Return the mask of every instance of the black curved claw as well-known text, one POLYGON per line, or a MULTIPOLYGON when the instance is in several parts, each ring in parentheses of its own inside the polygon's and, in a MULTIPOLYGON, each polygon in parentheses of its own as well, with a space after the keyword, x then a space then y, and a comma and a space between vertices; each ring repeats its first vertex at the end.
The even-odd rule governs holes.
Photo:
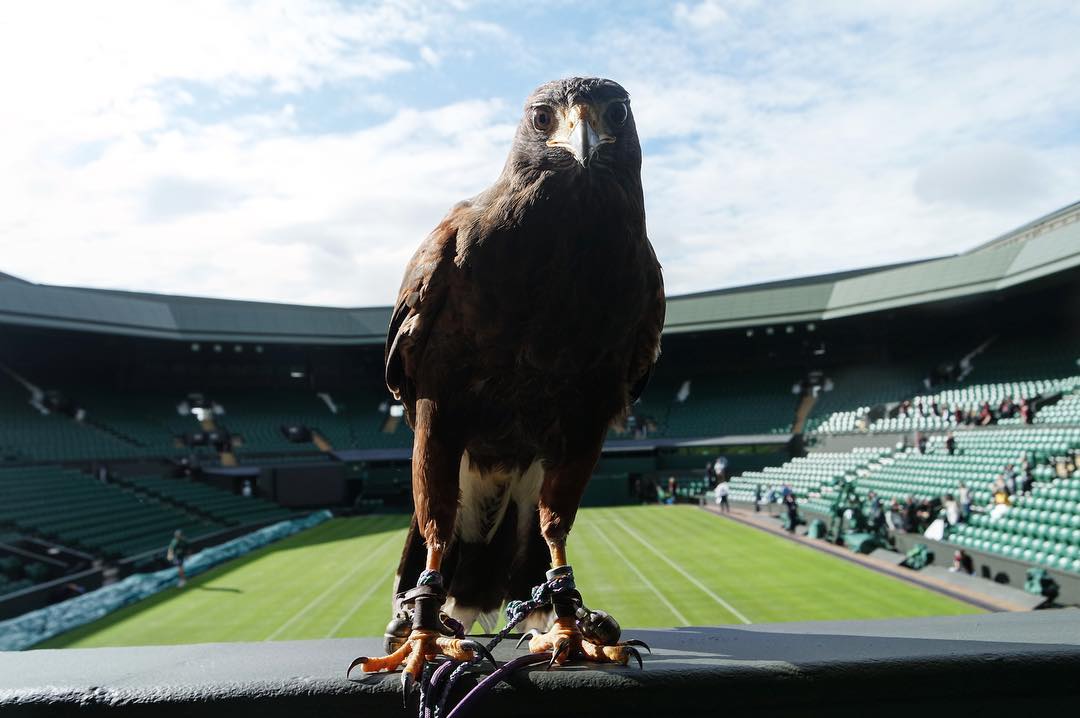
POLYGON ((544 670, 549 670, 556 664, 557 660, 562 653, 569 651, 570 643, 568 639, 563 639, 555 646, 552 652, 551 658, 546 669, 544 670))
POLYGON ((630 646, 637 646, 643 648, 651 654, 651 649, 645 642, 638 639, 632 639, 624 642, 623 645, 630 646))
POLYGON ((519 650, 521 646, 526 640, 530 640, 540 634, 536 629, 531 629, 524 633, 518 641, 515 648, 519 650))
POLYGON ((640 669, 643 669, 643 661, 640 654, 636 648, 632 647, 626 647, 625 650, 626 654, 632 657, 637 660, 640 669))
POLYGON ((352 670, 357 666, 369 660, 369 657, 362 656, 353 660, 350 664, 347 669, 346 675, 347 679, 348 679, 352 670))
POLYGON ((466 640, 461 643, 461 647, 471 650, 480 655, 484 659, 490 662, 493 668, 497 668, 498 666, 490 651, 483 645, 478 642, 470 640, 466 640))
POLYGON ((401 680, 403 707, 407 708, 409 695, 413 687, 415 680, 411 674, 406 670, 402 672, 401 680))

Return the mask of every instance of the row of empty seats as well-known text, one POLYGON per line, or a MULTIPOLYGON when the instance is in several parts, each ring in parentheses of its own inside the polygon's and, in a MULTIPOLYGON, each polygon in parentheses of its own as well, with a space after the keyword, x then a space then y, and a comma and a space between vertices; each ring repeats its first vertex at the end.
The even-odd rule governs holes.
POLYGON ((194 517, 166 504, 144 497, 115 484, 106 484, 78 471, 51 466, 4 469, 0 474, 0 519, 26 531, 47 537, 69 546, 114 557, 142 552, 166 544, 173 529, 181 529, 193 536, 205 535, 221 529, 221 525, 194 517))
POLYGON ((1056 403, 1040 410, 1036 416, 1034 423, 1043 425, 1062 424, 1080 425, 1080 387, 1075 386, 1056 403))
POLYGON ((793 459, 780 466, 766 467, 760 471, 749 471, 731 479, 730 486, 732 499, 742 501, 753 501, 759 486, 764 497, 788 485, 800 498, 819 495, 823 487, 851 475, 856 471, 890 453, 889 449, 871 448, 858 448, 850 452, 817 452, 793 459))
POLYGON ((29 560, 19 556, 9 555, 0 557, 0 595, 17 592, 49 579, 59 572, 55 568, 38 561, 29 560))
POLYGON ((120 482, 103 482, 78 470, 49 465, 0 468, 0 523, 92 554, 113 558, 136 555, 162 548, 168 543, 174 530, 181 529, 189 538, 196 539, 221 531, 237 522, 232 520, 237 514, 230 513, 219 519, 212 518, 204 512, 187 509, 164 497, 120 482))
POLYGON ((132 486, 142 493, 161 499, 195 515, 204 515, 216 522, 229 526, 250 524, 267 521, 285 520, 292 516, 291 512, 270 501, 257 497, 243 497, 199 482, 181 478, 168 478, 151 475, 120 477, 118 482, 132 486))

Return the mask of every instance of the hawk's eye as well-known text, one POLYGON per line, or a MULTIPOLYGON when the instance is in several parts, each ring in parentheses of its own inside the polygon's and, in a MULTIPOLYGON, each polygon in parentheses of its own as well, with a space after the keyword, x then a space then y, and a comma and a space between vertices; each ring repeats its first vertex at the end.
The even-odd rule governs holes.
POLYGON ((532 123, 535 129, 546 132, 552 128, 554 123, 553 111, 550 107, 544 106, 532 108, 532 123))
POLYGON ((626 102, 617 102, 612 104, 608 107, 607 114, 609 122, 615 127, 620 127, 625 123, 628 118, 628 108, 626 102))

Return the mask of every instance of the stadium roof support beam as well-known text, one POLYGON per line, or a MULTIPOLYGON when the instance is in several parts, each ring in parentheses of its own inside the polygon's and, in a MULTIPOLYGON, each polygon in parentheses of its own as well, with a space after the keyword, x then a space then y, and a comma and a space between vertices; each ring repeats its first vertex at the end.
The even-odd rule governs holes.
MULTIPOLYGON (((473 716, 611 716, 631 717, 743 715, 772 716, 938 715, 956 711, 993 715, 1075 713, 1080 662, 1080 610, 1066 609, 1040 612, 860 622, 796 623, 632 631, 654 648, 643 667, 572 668, 524 673, 483 698, 473 716)), ((413 716, 415 708, 403 712, 396 673, 345 680, 344 668, 355 655, 379 653, 382 639, 340 639, 294 642, 52 650, 0 654, 0 708, 5 716, 130 715, 222 717, 239 715, 280 716, 413 716)), ((515 653, 509 645, 496 656, 503 661, 515 653)))

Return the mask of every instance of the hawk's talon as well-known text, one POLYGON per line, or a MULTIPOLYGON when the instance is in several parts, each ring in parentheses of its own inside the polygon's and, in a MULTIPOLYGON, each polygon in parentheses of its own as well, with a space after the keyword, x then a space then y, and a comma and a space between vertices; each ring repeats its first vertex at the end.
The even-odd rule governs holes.
POLYGON ((643 648, 651 654, 651 649, 645 642, 638 639, 632 639, 624 642, 620 645, 631 646, 635 646, 643 648))
POLYGON ((480 658, 495 662, 487 648, 474 641, 445 637, 432 630, 413 629, 399 648, 389 655, 377 658, 361 657, 354 660, 350 665, 347 674, 357 667, 367 674, 384 670, 393 671, 400 668, 402 672, 401 680, 403 696, 406 700, 412 687, 422 680, 425 666, 441 656, 457 661, 472 662, 480 658))
POLYGON ((415 680, 409 671, 406 670, 402 672, 400 681, 402 690, 403 707, 407 709, 409 696, 415 682, 415 680))
POLYGON ((498 666, 493 656, 485 646, 476 641, 470 640, 462 640, 460 644, 461 648, 472 651, 480 656, 481 658, 490 662, 493 668, 497 668, 498 666))
POLYGON ((559 660, 560 656, 565 652, 569 658, 571 643, 570 639, 562 638, 555 646, 551 654, 551 657, 545 670, 550 670, 559 660))
POLYGON ((347 668, 346 677, 348 679, 351 672, 355 667, 370 660, 368 657, 362 656, 353 660, 347 668))
POLYGON ((516 648, 520 649, 521 645, 527 640, 531 641, 534 637, 541 635, 539 631, 535 629, 530 629, 521 636, 516 644, 516 648))
POLYGON ((551 652, 551 658, 547 664, 549 669, 557 663, 563 665, 572 660, 582 660, 599 663, 614 663, 626 666, 632 658, 643 668, 643 660, 637 646, 649 649, 642 641, 634 641, 603 643, 584 634, 575 620, 567 618, 558 618, 548 632, 531 636, 529 643, 529 652, 536 654, 551 652))

